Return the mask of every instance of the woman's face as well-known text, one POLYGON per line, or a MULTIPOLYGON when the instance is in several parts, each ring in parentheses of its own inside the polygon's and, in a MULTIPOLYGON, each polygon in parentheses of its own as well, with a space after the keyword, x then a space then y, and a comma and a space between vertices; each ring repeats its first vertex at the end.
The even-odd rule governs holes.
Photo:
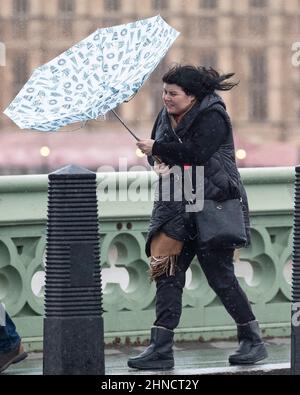
POLYGON ((191 96, 187 95, 181 87, 175 84, 166 84, 166 82, 163 86, 163 96, 162 94, 163 101, 168 113, 172 115, 180 115, 187 111, 187 110, 195 100, 195 96, 191 95, 191 96))

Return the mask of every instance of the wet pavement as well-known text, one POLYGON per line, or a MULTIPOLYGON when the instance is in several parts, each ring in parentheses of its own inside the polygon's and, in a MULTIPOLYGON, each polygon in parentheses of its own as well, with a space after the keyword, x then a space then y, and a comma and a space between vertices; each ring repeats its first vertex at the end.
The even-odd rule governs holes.
MULTIPOLYGON (((237 348, 237 343, 232 341, 200 342, 177 342, 174 347, 175 357, 175 368, 170 371, 138 371, 127 367, 127 357, 136 355, 144 350, 146 346, 107 346, 105 349, 105 369, 106 375, 196 375, 204 375, 211 374, 216 375, 247 374, 251 375, 274 374, 289 374, 290 352, 290 338, 273 338, 266 340, 266 344, 269 356, 266 360, 251 366, 237 367, 230 366, 228 362, 228 356, 237 348)), ((30 353, 26 360, 11 366, 1 374, 6 375, 42 375, 42 353, 30 353)))

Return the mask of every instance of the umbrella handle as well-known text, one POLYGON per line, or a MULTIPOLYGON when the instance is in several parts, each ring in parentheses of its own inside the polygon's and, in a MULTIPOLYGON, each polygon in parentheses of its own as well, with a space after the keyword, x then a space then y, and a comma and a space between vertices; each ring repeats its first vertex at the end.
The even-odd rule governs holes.
POLYGON ((158 162, 159 163, 163 163, 161 159, 160 158, 156 156, 152 156, 154 160, 158 162))

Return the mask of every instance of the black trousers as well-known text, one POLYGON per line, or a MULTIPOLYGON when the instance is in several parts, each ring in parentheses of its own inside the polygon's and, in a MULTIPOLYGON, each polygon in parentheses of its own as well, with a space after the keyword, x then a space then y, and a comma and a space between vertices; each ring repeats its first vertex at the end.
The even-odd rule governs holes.
POLYGON ((234 250, 230 249, 222 250, 203 250, 198 248, 195 240, 186 242, 178 259, 176 272, 175 276, 168 276, 164 275, 159 277, 156 282, 157 291, 156 294, 156 319, 154 323, 155 326, 161 326, 172 330, 178 326, 180 320, 182 309, 182 293, 186 277, 185 273, 194 257, 196 255, 204 273, 210 286, 219 297, 227 311, 237 324, 243 324, 256 320, 246 295, 240 286, 234 273, 233 258, 234 250))

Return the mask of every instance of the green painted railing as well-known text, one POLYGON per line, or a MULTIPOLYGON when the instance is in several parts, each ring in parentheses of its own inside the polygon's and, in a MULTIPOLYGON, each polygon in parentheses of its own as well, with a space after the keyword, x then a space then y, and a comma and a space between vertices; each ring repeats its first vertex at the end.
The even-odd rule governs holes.
MULTIPOLYGON (((148 260, 144 252, 145 239, 153 202, 151 200, 151 187, 156 178, 153 172, 130 173, 98 173, 99 217, 101 240, 101 260, 104 284, 104 317, 106 342, 118 342, 141 341, 147 337, 154 318, 155 300, 155 284, 148 280, 148 260), (119 201, 102 201, 112 196, 114 186, 119 201)), ((257 169, 242 169, 241 173, 248 193, 251 215, 252 247, 240 251, 235 262, 236 273, 253 306, 254 311, 262 326, 265 335, 285 336, 290 333, 290 275, 292 251, 292 236, 294 197, 294 168, 261 168, 257 169)), ((47 206, 47 176, 2 176, 0 180, 0 298, 13 318, 21 334, 32 350, 42 348, 43 306, 43 289, 44 261, 47 206)), ((187 281, 183 297, 183 312, 180 325, 176 332, 176 339, 214 339, 229 338, 235 334, 235 325, 206 281, 198 263, 194 260, 187 274, 187 281)))

